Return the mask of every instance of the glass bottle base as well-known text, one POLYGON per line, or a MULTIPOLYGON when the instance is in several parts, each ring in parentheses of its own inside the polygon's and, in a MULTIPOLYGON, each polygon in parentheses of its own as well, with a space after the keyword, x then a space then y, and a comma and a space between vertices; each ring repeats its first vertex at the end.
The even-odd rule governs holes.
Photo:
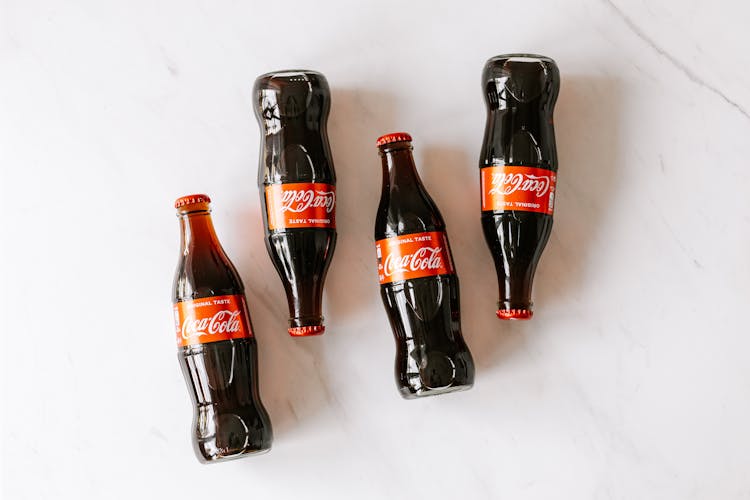
POLYGON ((196 451, 196 455, 199 461, 204 464, 210 464, 229 461, 241 458, 256 456, 265 454, 270 451, 271 447, 256 449, 246 449, 236 453, 211 455, 209 456, 204 455, 198 451, 196 451))
POLYGON ((429 389, 425 388, 414 391, 401 387, 399 391, 402 397, 407 400, 411 400, 457 392, 469 390, 473 387, 472 383, 467 385, 459 385, 446 387, 435 389, 429 389))

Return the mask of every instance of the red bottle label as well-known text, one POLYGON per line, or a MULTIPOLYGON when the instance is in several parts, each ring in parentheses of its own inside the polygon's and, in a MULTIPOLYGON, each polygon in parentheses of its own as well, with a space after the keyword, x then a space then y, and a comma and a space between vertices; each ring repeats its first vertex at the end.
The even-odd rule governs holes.
POLYGON ((269 229, 302 228, 306 227, 335 228, 335 207, 336 201, 335 186, 323 183, 286 183, 266 186, 265 191, 269 229))
POLYGON ((532 167, 516 166, 494 166, 481 168, 481 175, 482 211, 526 211, 553 215, 556 178, 556 174, 550 170, 532 167))
POLYGON ((423 232, 383 239, 376 241, 376 249, 378 264, 378 271, 380 284, 431 276, 453 274, 454 269, 449 250, 447 237, 444 232, 423 232))
POLYGON ((225 295, 178 302, 174 306, 174 315, 177 343, 178 347, 207 343, 232 339, 246 338, 253 336, 250 326, 244 295, 225 295))

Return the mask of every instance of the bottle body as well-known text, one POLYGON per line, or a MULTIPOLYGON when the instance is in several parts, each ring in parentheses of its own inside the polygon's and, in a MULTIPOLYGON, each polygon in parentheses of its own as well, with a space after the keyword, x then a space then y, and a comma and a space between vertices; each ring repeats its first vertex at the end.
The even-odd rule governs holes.
POLYGON ((480 160, 481 200, 481 220, 484 235, 493 257, 499 285, 498 316, 502 319, 529 319, 533 315, 532 286, 537 265, 551 233, 553 218, 556 174, 558 166, 553 124, 553 111, 559 90, 559 72, 554 60, 541 56, 519 54, 493 57, 486 63, 483 73, 483 88, 487 111, 487 119, 480 160))
POLYGON ((205 463, 262 453, 269 450, 273 439, 270 420, 259 396, 257 343, 254 337, 241 279, 215 237, 207 202, 199 201, 178 207, 182 233, 182 250, 173 285, 173 299, 179 362, 194 405, 192 442, 198 459, 205 463))
POLYGON ((380 148, 383 164, 383 186, 375 227, 376 251, 382 300, 396 341, 395 373, 398 390, 404 398, 409 399, 468 389, 474 384, 474 361, 461 333, 459 287, 442 216, 420 181, 413 162, 409 139, 384 144, 380 148))
POLYGON ((400 281, 396 283, 381 285, 381 295, 396 342, 395 374, 398 390, 404 399, 409 399, 469 389, 473 386, 474 372, 473 359, 460 331, 459 283, 456 275, 444 275, 400 281))
POLYGON ((260 400, 257 383, 257 344, 254 338, 244 338, 183 347, 178 354, 182 372, 190 391, 195 410, 193 420, 193 444, 196 455, 200 461, 206 463, 253 454, 260 454, 270 450, 272 442, 272 430, 269 417, 260 400))
POLYGON ((322 301, 324 283, 336 243, 335 215, 336 203, 336 179, 327 135, 326 124, 330 106, 330 93, 326 79, 322 74, 310 71, 286 71, 263 75, 257 78, 253 90, 256 101, 255 112, 261 131, 261 148, 258 179, 266 238, 266 247, 284 286, 289 310, 289 334, 296 336, 320 335, 324 332, 322 301))

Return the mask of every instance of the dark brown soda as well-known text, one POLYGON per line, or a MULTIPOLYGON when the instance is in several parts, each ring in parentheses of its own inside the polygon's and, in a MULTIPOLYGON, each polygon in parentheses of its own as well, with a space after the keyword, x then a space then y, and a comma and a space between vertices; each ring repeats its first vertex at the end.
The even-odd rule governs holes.
MULTIPOLYGON (((271 422, 259 396, 257 343, 254 337, 191 345, 179 348, 178 357, 195 409, 193 424, 193 444, 198 459, 203 462, 209 462, 265 452, 270 449, 272 441, 271 422)), ((244 295, 244 286, 238 273, 221 246, 214 231, 208 203, 195 203, 178 208, 181 232, 181 252, 173 287, 173 303, 223 295, 244 295)), ((244 310, 248 323, 251 329, 249 313, 244 310)))
MULTIPOLYGON (((474 380, 474 364, 472 356, 461 334, 460 315, 459 282, 457 274, 443 274, 382 284, 380 288, 382 298, 396 342, 395 376, 399 392, 406 399, 447 393, 471 388, 474 380)), ((445 231, 445 223, 436 205, 423 186, 413 160, 411 142, 403 141, 382 145, 379 149, 382 161, 383 176, 381 197, 377 214, 374 235, 377 240, 416 233, 445 231)), ((451 260, 450 249, 446 248, 448 255, 451 260)))
POLYGON ((285 289, 289 312, 289 333, 298 336, 322 333, 324 329, 322 309, 323 287, 335 247, 337 234, 335 228, 310 227, 271 229, 268 222, 268 208, 264 190, 269 185, 293 183, 322 183, 335 186, 336 178, 329 145, 326 124, 330 108, 330 91, 325 77, 317 72, 306 70, 289 70, 262 75, 256 79, 253 91, 256 102, 254 110, 261 129, 261 147, 258 180, 266 237, 266 247, 285 289))
MULTIPOLYGON (((557 172, 558 165, 553 124, 553 110, 559 91, 560 80, 558 68, 553 60, 543 56, 523 54, 511 54, 494 57, 487 61, 482 75, 483 91, 487 108, 487 119, 480 160, 480 168, 502 165, 534 167, 557 172)), ((519 210, 483 211, 481 217, 483 231, 494 260, 499 287, 498 316, 510 319, 528 319, 532 313, 532 286, 537 265, 550 235, 553 221, 552 215, 519 210)))

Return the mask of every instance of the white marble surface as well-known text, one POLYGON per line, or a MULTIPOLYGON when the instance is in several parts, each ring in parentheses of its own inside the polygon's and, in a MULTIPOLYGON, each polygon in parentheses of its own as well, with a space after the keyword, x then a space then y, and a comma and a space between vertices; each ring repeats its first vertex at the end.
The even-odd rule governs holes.
POLYGON ((750 9, 745 2, 581 0, 566 2, 236 2, 5 1, 0 4, 0 168, 2 172, 3 490, 7 499, 264 498, 736 499, 750 497, 750 330, 747 325, 750 236, 748 154, 750 138, 750 9), (170 290, 179 236, 171 202, 179 195, 197 191, 211 193, 219 236, 243 276, 260 345, 261 391, 276 429, 271 454, 214 466, 198 465, 189 442, 191 405, 176 361, 171 322, 170 290), (400 400, 392 379, 393 341, 379 297, 371 236, 379 193, 380 168, 373 141, 381 132, 411 131, 423 179, 445 215, 462 284, 463 330, 477 362, 476 387, 468 392, 417 401, 400 400), (281 286, 263 247, 256 177, 259 132, 251 110, 251 82, 264 71, 305 66, 326 74, 334 92, 329 132, 339 180, 339 243, 327 284, 325 337, 302 340, 287 337, 281 286), (479 74, 487 57, 519 50, 555 57, 563 75, 556 119, 560 165, 555 226, 536 279, 537 316, 529 323, 508 324, 495 319, 496 281, 479 225, 477 160, 485 120, 479 74))

